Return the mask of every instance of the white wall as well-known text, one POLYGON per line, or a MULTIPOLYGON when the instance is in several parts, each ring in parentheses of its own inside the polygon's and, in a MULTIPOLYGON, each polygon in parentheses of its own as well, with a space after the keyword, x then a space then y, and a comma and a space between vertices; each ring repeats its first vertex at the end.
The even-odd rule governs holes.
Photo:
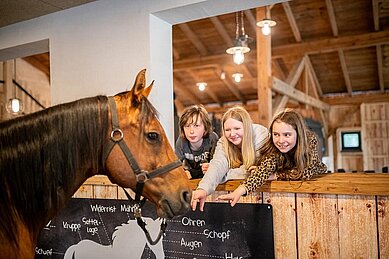
POLYGON ((243 1, 225 0, 210 0, 206 1, 196 0, 114 0, 102 0, 5 27, 0 28, 0 61, 18 57, 50 51, 52 99, 52 104, 58 104, 89 96, 94 96, 98 94, 111 95, 131 88, 137 72, 143 68, 147 69, 147 82, 155 81, 155 86, 151 94, 151 100, 161 115, 161 121, 172 144, 173 142, 173 122, 172 49, 171 28, 173 24, 269 4, 279 2, 274 0, 261 1, 247 0, 243 1))

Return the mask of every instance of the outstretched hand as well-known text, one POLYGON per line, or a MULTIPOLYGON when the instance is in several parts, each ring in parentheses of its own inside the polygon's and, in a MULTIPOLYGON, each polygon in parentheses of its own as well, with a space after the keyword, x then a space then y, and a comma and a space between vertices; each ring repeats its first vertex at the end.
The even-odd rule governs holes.
POLYGON ((240 197, 247 193, 245 188, 240 186, 231 193, 225 195, 221 195, 215 199, 219 201, 221 200, 228 201, 229 201, 231 205, 231 207, 235 206, 235 204, 239 201, 240 197))
POLYGON ((200 203, 199 206, 200 211, 202 211, 204 210, 204 206, 206 198, 206 191, 202 189, 197 189, 199 190, 195 190, 192 195, 191 204, 192 210, 195 211, 197 206, 198 201, 200 203))

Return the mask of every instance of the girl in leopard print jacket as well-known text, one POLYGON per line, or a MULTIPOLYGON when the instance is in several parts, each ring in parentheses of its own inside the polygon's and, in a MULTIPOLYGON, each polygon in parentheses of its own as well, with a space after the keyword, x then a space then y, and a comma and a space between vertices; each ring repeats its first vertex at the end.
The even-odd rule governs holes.
POLYGON ((270 136, 266 142, 260 149, 260 158, 256 166, 251 167, 249 170, 251 173, 244 183, 233 192, 229 194, 219 196, 217 200, 228 200, 233 207, 238 201, 240 197, 254 191, 264 184, 265 180, 308 180, 313 176, 319 174, 326 173, 327 169, 326 165, 322 163, 318 155, 317 148, 318 141, 314 133, 307 128, 301 115, 293 110, 288 109, 278 114, 273 120, 269 130, 270 136))

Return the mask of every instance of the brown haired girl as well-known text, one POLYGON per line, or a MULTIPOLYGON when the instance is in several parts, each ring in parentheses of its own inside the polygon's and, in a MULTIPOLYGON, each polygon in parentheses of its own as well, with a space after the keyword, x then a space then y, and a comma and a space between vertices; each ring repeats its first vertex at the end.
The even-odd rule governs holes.
POLYGON ((271 133, 269 138, 260 150, 260 159, 255 167, 250 168, 251 174, 242 185, 238 187, 235 191, 229 194, 219 196, 217 200, 228 200, 233 207, 238 201, 241 196, 254 191, 264 184, 265 180, 308 180, 314 175, 328 172, 327 168, 321 161, 318 155, 317 148, 317 137, 306 126, 302 116, 298 113, 290 109, 286 109, 275 117, 272 122, 269 130, 271 133))

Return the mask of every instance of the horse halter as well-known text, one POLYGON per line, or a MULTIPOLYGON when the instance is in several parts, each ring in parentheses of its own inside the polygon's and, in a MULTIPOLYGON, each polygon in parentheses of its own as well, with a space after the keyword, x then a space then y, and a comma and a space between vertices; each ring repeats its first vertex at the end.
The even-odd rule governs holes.
POLYGON ((124 135, 122 131, 119 126, 116 105, 114 99, 111 95, 110 97, 108 97, 111 114, 112 126, 112 130, 110 136, 110 140, 107 147, 103 150, 103 167, 105 170, 105 164, 108 157, 114 146, 118 144, 125 156, 135 175, 137 182, 136 186, 135 199, 132 198, 124 188, 123 189, 127 197, 131 203, 135 203, 134 208, 134 216, 136 219, 138 224, 142 229, 151 245, 157 244, 164 233, 167 225, 165 218, 162 222, 160 232, 156 240, 152 240, 151 237, 146 228, 146 223, 142 220, 141 207, 144 205, 146 198, 141 199, 142 194, 144 185, 149 179, 153 178, 170 171, 181 166, 181 161, 178 160, 158 168, 150 172, 141 169, 135 159, 127 145, 123 139, 124 135))

